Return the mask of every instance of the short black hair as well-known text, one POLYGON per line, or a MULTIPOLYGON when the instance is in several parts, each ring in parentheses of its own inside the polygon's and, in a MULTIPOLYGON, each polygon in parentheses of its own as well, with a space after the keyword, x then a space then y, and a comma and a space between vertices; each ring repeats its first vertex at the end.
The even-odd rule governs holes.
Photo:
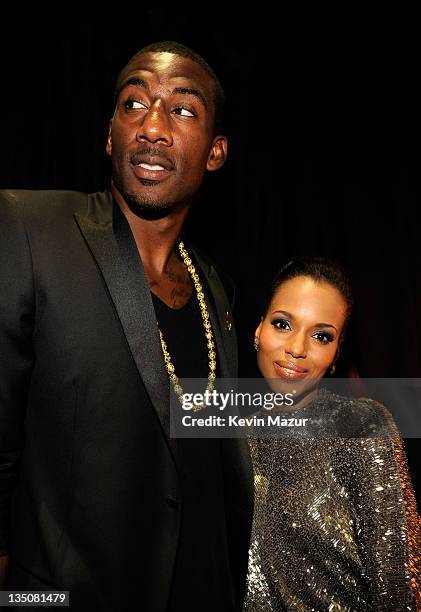
MULTIPOLYGON (((215 111, 214 124, 214 133, 217 134, 223 133, 224 127, 224 117, 225 95, 221 83, 213 70, 203 57, 184 44, 173 41, 162 41, 150 44, 142 48, 134 54, 126 65, 142 54, 150 52, 166 52, 190 59, 200 65, 212 79, 214 83, 214 107, 215 111)), ((119 81, 118 77, 114 92, 114 106, 116 105, 117 99, 120 92, 119 81)))
POLYGON ((276 275, 273 281, 269 295, 266 302, 265 314, 276 292, 283 283, 294 278, 303 276, 311 278, 316 283, 324 282, 337 289, 342 296, 346 304, 347 310, 344 324, 341 336, 341 341, 348 325, 354 304, 354 300, 351 286, 348 274, 342 265, 338 262, 332 259, 325 257, 297 257, 285 264, 276 275))

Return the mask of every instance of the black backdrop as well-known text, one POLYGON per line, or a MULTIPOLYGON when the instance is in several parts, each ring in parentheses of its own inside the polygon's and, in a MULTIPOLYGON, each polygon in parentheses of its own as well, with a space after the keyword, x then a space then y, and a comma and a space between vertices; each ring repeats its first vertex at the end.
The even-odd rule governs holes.
MULTIPOLYGON (((329 255, 343 262, 351 274, 357 305, 340 374, 354 368, 364 377, 421 377, 421 302, 419 212, 420 113, 418 52, 412 15, 327 14, 283 15, 276 21, 270 13, 228 16, 220 7, 206 13, 174 9, 137 9, 116 20, 112 15, 106 25, 82 22, 71 26, 60 22, 41 25, 3 24, 1 43, 3 93, 1 107, 2 159, 0 170, 0 186, 19 188, 59 188, 97 191, 108 185, 110 166, 104 152, 114 81, 119 70, 137 49, 155 40, 176 39, 202 53, 219 74, 227 95, 227 132, 230 139, 229 160, 220 174, 207 178, 186 226, 192 241, 213 257, 235 280, 237 287, 236 321, 239 338, 242 376, 254 375, 253 334, 270 280, 283 261, 296 254, 329 255)), ((421 466, 417 453, 418 439, 407 444, 414 479, 421 466)))

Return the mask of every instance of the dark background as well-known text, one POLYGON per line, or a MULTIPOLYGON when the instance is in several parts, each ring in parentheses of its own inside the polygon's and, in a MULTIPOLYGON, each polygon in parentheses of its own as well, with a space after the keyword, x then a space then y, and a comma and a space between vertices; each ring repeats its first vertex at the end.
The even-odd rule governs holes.
MULTIPOLYGON (((345 264, 351 276, 357 304, 339 374, 357 371, 361 377, 421 377, 421 304, 419 208, 420 119, 419 55, 414 15, 320 12, 291 15, 284 12, 277 19, 261 5, 262 13, 229 13, 222 7, 186 9, 124 7, 103 26, 97 22, 28 24, 5 22, 1 42, 3 92, 1 106, 2 160, 0 170, 0 188, 103 190, 108 185, 110 166, 104 150, 112 103, 113 84, 120 69, 139 48, 155 40, 175 39, 192 47, 207 59, 220 77, 227 96, 227 132, 230 140, 229 159, 222 172, 207 178, 188 220, 187 231, 194 243, 210 255, 235 280, 237 288, 236 328, 239 336, 242 376, 256 375, 252 341, 270 281, 283 262, 294 255, 330 255, 345 264)), ((417 450, 418 439, 407 441, 412 476, 421 471, 417 450)))

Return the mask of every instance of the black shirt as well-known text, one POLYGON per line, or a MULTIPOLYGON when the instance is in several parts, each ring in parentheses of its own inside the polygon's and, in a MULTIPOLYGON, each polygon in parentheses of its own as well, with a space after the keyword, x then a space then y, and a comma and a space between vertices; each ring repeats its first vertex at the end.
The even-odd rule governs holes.
MULTIPOLYGON (((227 612, 236 609, 234 602, 235 598, 228 558, 228 552, 224 500, 223 477, 219 439, 185 439, 180 437, 177 441, 179 470, 182 490, 181 527, 171 594, 168 611, 191 610, 227 612)), ((159 326, 163 334, 176 373, 179 378, 207 378, 209 371, 207 342, 195 290, 189 300, 181 309, 172 309, 152 293, 152 297, 159 326)))

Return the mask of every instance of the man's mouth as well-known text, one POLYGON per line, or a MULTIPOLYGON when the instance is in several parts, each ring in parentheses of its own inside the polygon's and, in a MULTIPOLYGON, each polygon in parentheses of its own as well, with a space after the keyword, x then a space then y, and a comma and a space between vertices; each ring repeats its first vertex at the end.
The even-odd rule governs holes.
POLYGON ((159 181, 165 178, 174 171, 174 165, 170 159, 159 151, 147 149, 133 155, 130 160, 135 176, 141 180, 146 180, 159 181))
POLYGON ((132 166, 134 173, 137 178, 141 180, 160 181, 164 179, 169 176, 172 172, 172 170, 168 169, 164 166, 160 164, 154 163, 141 162, 141 163, 132 166))
POLYGON ((143 162, 139 164, 137 164, 137 167, 141 167, 147 170, 155 171, 164 170, 165 170, 164 166, 157 164, 150 164, 143 162))

